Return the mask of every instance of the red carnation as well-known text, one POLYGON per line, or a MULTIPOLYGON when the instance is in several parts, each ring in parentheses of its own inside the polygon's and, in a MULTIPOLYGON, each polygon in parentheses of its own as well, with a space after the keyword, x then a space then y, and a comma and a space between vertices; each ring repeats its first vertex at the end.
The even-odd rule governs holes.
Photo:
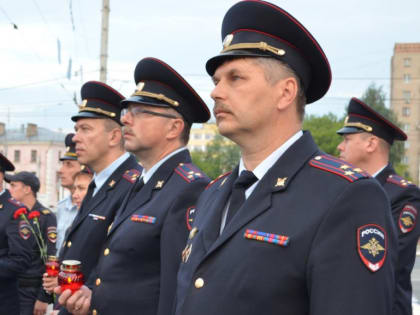
POLYGON ((21 215, 26 215, 27 213, 27 212, 26 208, 22 208, 24 207, 17 209, 14 213, 13 215, 14 219, 18 219, 21 215))
POLYGON ((32 219, 40 217, 40 212, 38 211, 33 211, 29 213, 28 218, 28 219, 32 219))

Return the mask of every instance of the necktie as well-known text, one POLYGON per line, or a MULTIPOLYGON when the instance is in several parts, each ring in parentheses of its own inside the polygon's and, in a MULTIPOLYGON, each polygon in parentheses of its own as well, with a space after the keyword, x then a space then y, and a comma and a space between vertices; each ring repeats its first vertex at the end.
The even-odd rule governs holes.
POLYGON ((136 193, 138 193, 144 185, 144 181, 142 176, 140 179, 138 179, 134 185, 134 186, 130 193, 129 200, 129 201, 132 200, 132 199, 136 193))
POLYGON ((96 187, 95 181, 93 180, 89 183, 88 189, 83 201, 83 205, 85 205, 92 199, 93 193, 96 187))
POLYGON ((226 226, 234 216, 245 201, 245 191, 257 181, 258 179, 251 171, 243 170, 240 175, 234 182, 230 200, 230 203, 226 219, 226 226))

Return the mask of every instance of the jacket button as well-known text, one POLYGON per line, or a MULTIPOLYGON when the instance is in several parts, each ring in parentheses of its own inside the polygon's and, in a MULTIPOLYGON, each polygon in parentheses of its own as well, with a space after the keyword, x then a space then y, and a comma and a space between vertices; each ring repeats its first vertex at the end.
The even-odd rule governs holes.
POLYGON ((95 284, 96 282, 96 286, 99 286, 101 283, 101 279, 99 278, 97 278, 95 284))
POLYGON ((109 255, 110 251, 109 248, 106 248, 104 251, 104 256, 105 256, 109 255))
POLYGON ((93 309, 92 314, 93 315, 97 315, 98 313, 96 309, 93 309))
POLYGON ((71 241, 68 241, 67 243, 67 247, 70 248, 72 245, 71 241))
POLYGON ((204 285, 204 280, 201 278, 197 278, 195 281, 195 287, 198 289, 202 288, 204 285))

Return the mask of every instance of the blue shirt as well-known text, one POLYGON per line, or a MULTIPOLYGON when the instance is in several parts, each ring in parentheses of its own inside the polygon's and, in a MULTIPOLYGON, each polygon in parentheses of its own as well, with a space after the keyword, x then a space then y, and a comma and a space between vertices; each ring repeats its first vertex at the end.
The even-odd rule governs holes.
POLYGON ((57 254, 60 249, 64 240, 66 230, 72 223, 77 213, 77 207, 74 203, 73 205, 72 200, 70 194, 69 196, 60 201, 57 206, 57 240, 56 242, 57 254))

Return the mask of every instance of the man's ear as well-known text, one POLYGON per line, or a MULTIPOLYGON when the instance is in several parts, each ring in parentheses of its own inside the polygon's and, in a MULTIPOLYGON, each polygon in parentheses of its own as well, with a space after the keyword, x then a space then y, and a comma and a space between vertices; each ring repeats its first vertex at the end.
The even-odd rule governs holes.
POLYGON ((374 136, 371 136, 367 139, 366 150, 369 153, 375 152, 378 148, 380 144, 379 141, 380 141, 378 137, 374 136))
POLYGON ((274 84, 274 88, 276 95, 277 107, 280 111, 285 109, 295 102, 298 92, 298 83, 295 77, 289 77, 280 80, 274 84))
POLYGON ((176 119, 171 119, 171 123, 168 126, 168 132, 166 136, 168 140, 171 140, 179 137, 183 130, 185 126, 183 119, 178 118, 176 119))

